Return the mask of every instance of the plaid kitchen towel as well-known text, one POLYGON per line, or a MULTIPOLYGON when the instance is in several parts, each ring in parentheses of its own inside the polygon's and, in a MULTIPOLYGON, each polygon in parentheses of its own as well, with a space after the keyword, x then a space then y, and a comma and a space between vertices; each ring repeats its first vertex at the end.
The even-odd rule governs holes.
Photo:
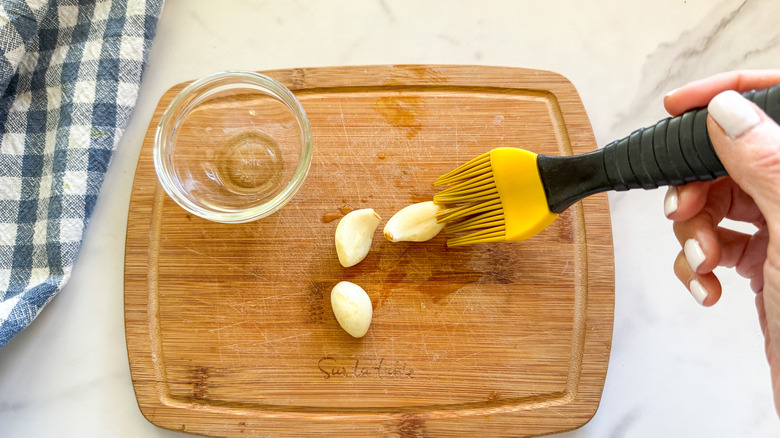
POLYGON ((136 101, 142 73, 162 6, 161 0, 0 0, 0 181, 0 348, 28 325, 68 280, 88 220, 92 212, 112 154, 136 101))

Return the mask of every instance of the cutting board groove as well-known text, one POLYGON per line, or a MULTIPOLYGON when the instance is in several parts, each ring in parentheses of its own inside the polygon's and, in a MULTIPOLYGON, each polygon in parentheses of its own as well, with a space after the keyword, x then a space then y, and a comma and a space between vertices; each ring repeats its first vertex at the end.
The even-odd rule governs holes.
POLYGON ((326 433, 339 436, 532 436, 577 428, 589 420, 599 404, 609 355, 613 317, 614 273, 610 222, 606 195, 596 195, 576 204, 540 235, 521 243, 447 249, 443 234, 428 242, 391 244, 383 239, 380 228, 393 213, 408 204, 431 199, 435 177, 495 146, 515 146, 547 154, 569 155, 595 149, 591 128, 576 90, 565 78, 550 72, 512 68, 428 65, 313 68, 265 72, 288 86, 300 100, 311 121, 315 149, 309 178, 294 199, 277 214, 249 224, 229 225, 207 222, 180 209, 158 186, 151 157, 154 133, 163 110, 186 84, 177 85, 163 95, 154 114, 140 154, 129 210, 125 265, 125 310, 127 345, 133 383, 141 411, 154 425, 211 436, 305 436, 326 433), (354 268, 340 267, 332 239, 338 220, 351 209, 372 207, 384 218, 367 258, 354 268), (352 339, 338 327, 329 305, 330 288, 343 279, 363 285, 374 303, 374 322, 365 338, 352 339))

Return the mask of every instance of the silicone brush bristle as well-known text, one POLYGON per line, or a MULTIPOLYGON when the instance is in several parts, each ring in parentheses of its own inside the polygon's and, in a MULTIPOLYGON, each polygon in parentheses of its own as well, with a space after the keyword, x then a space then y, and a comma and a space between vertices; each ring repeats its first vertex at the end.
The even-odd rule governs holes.
POLYGON ((523 149, 500 147, 483 154, 460 166, 436 180, 435 186, 448 185, 445 189, 434 195, 434 201, 442 207, 436 218, 441 223, 445 223, 444 231, 448 233, 467 233, 450 238, 447 242, 448 246, 460 246, 473 244, 524 240, 544 230, 558 215, 550 211, 537 163, 537 154, 523 149))
POLYGON ((482 243, 505 241, 506 227, 501 200, 495 183, 490 158, 490 151, 473 159, 437 179, 434 186, 448 185, 450 186, 434 195, 434 202, 443 206, 437 215, 437 221, 446 223, 444 231, 450 233, 471 232, 468 234, 448 239, 447 245, 451 247, 482 243))

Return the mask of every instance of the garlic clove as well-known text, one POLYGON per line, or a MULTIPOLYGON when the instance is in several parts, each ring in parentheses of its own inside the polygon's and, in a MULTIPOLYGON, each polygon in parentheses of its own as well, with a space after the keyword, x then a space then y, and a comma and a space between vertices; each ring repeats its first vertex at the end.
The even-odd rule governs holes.
POLYGON ((370 249, 375 231, 381 221, 381 217, 372 209, 368 208, 353 211, 344 216, 340 221, 336 229, 335 236, 335 244, 338 257, 341 264, 345 267, 350 267, 355 265, 364 259, 367 255, 370 249))
POLYGON ((333 312, 339 324, 347 333, 356 338, 363 337, 367 332, 371 323, 373 314, 373 307, 369 296, 359 285, 346 281, 341 281, 332 288, 331 295, 331 303, 333 312))
POLYGON ((428 201, 410 205, 397 212, 386 224, 383 232, 386 238, 392 242, 408 241, 419 242, 430 240, 435 236, 444 228, 444 224, 437 223, 436 219, 436 215, 439 210, 439 206, 432 201, 428 201))

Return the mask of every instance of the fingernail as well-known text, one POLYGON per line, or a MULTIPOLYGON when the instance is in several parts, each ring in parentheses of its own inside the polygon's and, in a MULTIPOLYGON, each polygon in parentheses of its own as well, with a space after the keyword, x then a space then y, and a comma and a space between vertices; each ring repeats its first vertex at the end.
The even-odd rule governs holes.
POLYGON ((689 290, 691 294, 697 302, 701 305, 708 296, 708 291, 704 287, 698 280, 695 279, 690 281, 689 286, 689 290))
POLYGON ((679 90, 679 88, 676 88, 666 93, 665 98, 671 96, 679 90))
POLYGON ((696 272, 698 268, 704 261, 706 257, 700 245, 696 239, 690 239, 685 242, 684 247, 684 252, 689 265, 694 272, 696 272))
POLYGON ((708 106, 709 113, 717 123, 721 126, 729 137, 736 138, 743 134, 755 126, 760 123, 760 118, 751 104, 740 94, 733 90, 729 90, 721 93, 714 97, 710 102, 708 106))
POLYGON ((669 186, 668 190, 665 197, 664 204, 664 212, 667 217, 678 209, 678 192, 675 186, 669 186))

